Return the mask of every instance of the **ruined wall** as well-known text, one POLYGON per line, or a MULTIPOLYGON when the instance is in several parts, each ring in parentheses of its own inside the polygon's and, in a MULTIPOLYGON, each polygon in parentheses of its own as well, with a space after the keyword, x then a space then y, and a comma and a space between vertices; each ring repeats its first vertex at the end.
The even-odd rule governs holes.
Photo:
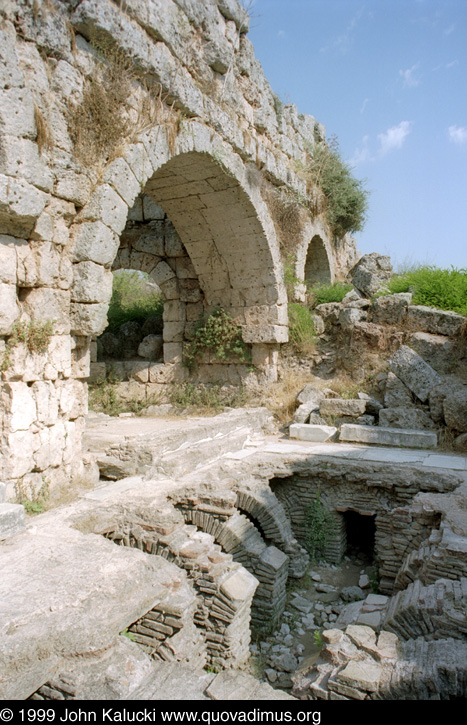
MULTIPOLYGON (((2 410, 0 478, 8 482, 9 497, 15 486, 38 488, 68 480, 73 471, 80 474, 80 443, 86 410, 91 341, 105 329, 114 263, 130 210, 141 191, 162 205, 181 240, 197 275, 206 311, 221 303, 241 326, 244 341, 252 346, 252 363, 268 380, 275 377, 278 344, 287 341, 287 306, 275 226, 266 200, 268 189, 282 188, 305 194, 305 182, 294 172, 312 138, 317 122, 280 103, 267 84, 247 36, 249 18, 236 0, 153 0, 116 3, 109 0, 5 0, 0 11, 0 353, 2 357, 2 410)), ((180 340, 167 340, 166 364, 177 365, 180 353, 180 340)), ((157 265, 159 281, 170 283, 173 271, 162 258, 157 265)), ((178 277, 171 283, 175 300, 181 297, 178 277)))

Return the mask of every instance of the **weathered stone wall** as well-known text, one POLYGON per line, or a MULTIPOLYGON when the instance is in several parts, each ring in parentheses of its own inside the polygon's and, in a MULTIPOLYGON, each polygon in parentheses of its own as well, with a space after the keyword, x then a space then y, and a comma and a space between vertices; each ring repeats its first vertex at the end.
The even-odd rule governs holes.
MULTIPOLYGON (((87 404, 86 380, 89 374, 91 340, 105 329, 114 263, 130 210, 142 190, 163 207, 184 245, 202 291, 206 308, 221 304, 242 327, 243 340, 252 346, 252 362, 269 380, 275 377, 278 344, 287 340, 287 308, 274 222, 265 199, 267 188, 280 187, 304 194, 305 182, 295 173, 296 163, 304 159, 307 144, 312 144, 316 119, 299 115, 294 105, 283 106, 270 89, 247 35, 249 19, 237 0, 153 0, 116 3, 106 0, 5 0, 0 10, 0 352, 2 356, 2 412, 0 477, 13 485, 36 489, 68 480, 71 475, 80 475, 80 441, 87 404), (112 109, 105 83, 98 84, 109 70, 119 75, 128 97, 115 100, 121 111, 122 124, 112 124, 112 143, 103 135, 93 158, 85 135, 100 134, 112 109), (101 92, 100 125, 86 103, 91 80, 101 92), (76 151, 81 133, 81 155, 76 151)), ((168 365, 179 356, 180 340, 167 339, 164 354, 168 365)), ((157 267, 162 277, 166 262, 162 259, 157 267)), ((180 276, 169 285, 182 287, 180 276)))

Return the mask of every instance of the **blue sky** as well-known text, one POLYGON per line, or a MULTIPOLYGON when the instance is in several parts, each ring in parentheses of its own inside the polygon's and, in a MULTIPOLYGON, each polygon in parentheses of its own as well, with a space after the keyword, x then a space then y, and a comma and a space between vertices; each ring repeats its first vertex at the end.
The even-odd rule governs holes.
POLYGON ((467 268, 467 0, 252 0, 249 37, 273 90, 284 103, 295 103, 301 113, 311 114, 327 127, 327 136, 338 136, 343 158, 353 164, 355 177, 364 179, 371 194, 368 221, 363 232, 356 234, 358 246, 362 254, 374 251, 390 255, 394 264, 423 263, 467 268))

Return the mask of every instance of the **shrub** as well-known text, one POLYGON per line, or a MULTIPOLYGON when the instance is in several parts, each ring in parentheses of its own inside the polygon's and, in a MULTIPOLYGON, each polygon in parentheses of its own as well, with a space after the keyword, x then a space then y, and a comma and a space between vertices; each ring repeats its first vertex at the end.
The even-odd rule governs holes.
POLYGON ((305 306, 299 303, 289 303, 288 307, 289 327, 289 339, 291 344, 299 354, 308 354, 314 351, 316 342, 314 325, 311 317, 310 310, 305 306))
POLYGON ((412 292, 414 304, 422 305, 457 312, 467 316, 467 269, 457 269, 453 267, 449 269, 442 269, 432 266, 423 266, 416 268, 412 268, 399 275, 394 275, 389 282, 388 287, 390 293, 412 292))
POLYGON ((124 270, 114 273, 113 290, 108 312, 108 326, 110 330, 116 330, 124 323, 130 320, 143 321, 151 316, 162 316, 163 306, 163 299, 160 292, 156 289, 151 289, 148 283, 150 277, 143 273, 132 270, 124 270))
POLYGON ((25 344, 29 352, 39 354, 43 353, 47 350, 49 343, 54 331, 54 321, 48 321, 44 323, 29 321, 31 322, 20 321, 15 323, 6 344, 4 356, 0 367, 0 371, 6 371, 10 365, 11 357, 11 352, 14 347, 21 343, 25 344))
POLYGON ((364 182, 355 178, 349 165, 342 160, 337 140, 333 138, 329 143, 317 138, 314 146, 308 149, 308 161, 299 171, 306 180, 321 191, 325 201, 325 214, 330 227, 334 235, 339 238, 348 232, 357 232, 363 229, 367 216, 369 192, 364 188, 364 182))
POLYGON ((341 302, 345 295, 352 290, 352 285, 339 282, 332 284, 316 284, 308 287, 309 302, 312 307, 315 307, 320 304, 335 302, 341 302))
POLYGON ((315 497, 308 506, 305 513, 305 546, 313 561, 320 560, 324 555, 329 539, 335 528, 335 523, 332 514, 326 510, 321 502, 319 490, 315 497))
POLYGON ((195 327, 192 341, 185 345, 183 362, 191 371, 198 365, 200 356, 206 351, 211 352, 217 359, 224 360, 234 354, 240 361, 247 362, 249 358, 248 350, 241 336, 241 329, 224 309, 217 306, 208 317, 200 320, 195 327))

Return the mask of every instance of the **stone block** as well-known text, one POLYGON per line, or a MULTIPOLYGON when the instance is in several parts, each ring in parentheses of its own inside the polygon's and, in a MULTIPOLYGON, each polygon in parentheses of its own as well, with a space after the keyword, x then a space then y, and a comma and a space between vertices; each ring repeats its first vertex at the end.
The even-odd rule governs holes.
POLYGON ((164 220, 166 216, 164 209, 155 202, 152 197, 144 193, 142 197, 143 209, 143 215, 144 221, 160 220, 164 220))
POLYGON ((384 404, 386 408, 398 407, 402 407, 406 408, 414 405, 411 392, 407 386, 393 373, 389 372, 387 376, 384 397, 384 404))
POLYGON ((374 692, 378 691, 380 679, 383 673, 382 666, 376 663, 352 661, 347 664, 345 668, 339 672, 337 676, 338 680, 352 687, 369 692, 374 692))
POLYGON ((90 370, 89 377, 87 382, 91 384, 101 383, 105 382, 106 378, 106 362, 94 362, 90 364, 90 370))
POLYGON ((0 542, 24 530, 25 526, 25 511, 23 506, 18 504, 4 503, 0 503, 0 542))
POLYGON ((404 322, 407 316, 407 309, 411 302, 412 298, 412 293, 400 293, 379 297, 373 302, 372 311, 372 321, 379 324, 385 324, 398 325, 404 322))
POLYGON ((319 404, 319 411, 322 416, 345 416, 358 417, 364 414, 366 410, 366 401, 357 399, 349 399, 336 398, 332 399, 322 399, 319 404))
POLYGON ((288 329, 286 326, 276 325, 247 325, 242 328, 242 337, 245 343, 284 343, 288 341, 288 329))
POLYGON ((0 148, 0 173, 12 177, 16 177, 33 185, 43 191, 48 192, 52 191, 53 185, 53 175, 51 171, 44 162, 40 156, 37 144, 30 139, 11 136, 2 136, 2 144, 0 148))
POLYGON ((426 401, 431 390, 442 382, 440 377, 417 353, 407 346, 403 345, 389 358, 388 363, 391 369, 423 403, 426 401))
POLYGON ((116 256, 119 245, 119 237, 107 226, 100 221, 86 222, 72 226, 72 239, 73 261, 78 262, 91 261, 106 266, 110 266, 116 256))
POLYGON ((1 482, 0 483, 0 504, 5 502, 6 491, 6 487, 5 483, 1 482))
POLYGON ((368 297, 372 297, 389 281, 392 271, 392 266, 389 257, 381 255, 377 253, 373 253, 362 256, 350 272, 352 284, 363 294, 368 297))
POLYGON ((33 391, 25 382, 11 382, 4 385, 4 392, 8 397, 6 405, 9 414, 8 419, 8 425, 11 432, 22 431, 28 430, 37 417, 37 412, 36 403, 33 391))
POLYGON ((111 271, 98 264, 90 261, 78 263, 74 265, 74 272, 73 283, 71 287, 71 302, 92 303, 108 302, 111 298, 112 292, 113 276, 111 271))
POLYGON ((412 348, 440 374, 444 374, 452 372, 456 365, 456 343, 452 340, 445 336, 431 334, 424 332, 417 332, 409 336, 407 342, 408 346, 412 348))
POLYGON ((163 349, 164 363, 181 363, 183 355, 183 344, 180 342, 164 342, 163 349))
POLYGON ((222 583, 220 589, 221 593, 234 603, 242 603, 247 601, 252 598, 258 586, 258 580, 243 567, 242 567, 233 574, 227 577, 222 583))
POLYGON ((18 305, 16 286, 12 284, 6 284, 0 281, 0 335, 7 335, 10 333, 15 322, 18 318, 20 314, 20 309, 18 305))
POLYGON ((82 207, 88 202, 91 193, 92 185, 91 180, 84 174, 75 172, 70 170, 62 170, 55 186, 55 195, 82 207))
POLYGON ((2 234, 0 237, 0 283, 16 284, 16 245, 21 241, 14 237, 2 234))
POLYGON ((138 195, 140 191, 140 185, 127 162, 121 157, 116 159, 107 167, 103 177, 103 181, 110 184, 119 194, 130 208, 133 204, 135 199, 138 195))
POLYGON ((66 334, 70 332, 70 322, 69 318, 70 300, 70 291, 54 289, 47 287, 42 287, 29 289, 23 299, 23 308, 33 321, 42 324, 49 321, 53 324, 53 330, 55 334, 66 334))
POLYGON ((464 433, 467 432, 467 386, 462 386, 464 387, 449 391, 446 391, 446 395, 443 402, 444 417, 447 425, 451 428, 460 433, 464 433))
POLYGON ((57 286, 59 281, 62 258, 58 247, 50 242, 34 242, 30 244, 26 243, 18 244, 16 249, 17 255, 17 282, 20 287, 57 286))
POLYGON ((179 322, 165 322, 163 330, 163 338, 164 342, 179 342, 183 341, 185 326, 184 320, 179 322))
POLYGON ((259 559, 263 564, 277 571, 287 565, 289 558, 288 556, 274 546, 268 546, 262 553, 259 559))
POLYGON ((85 221, 101 221, 118 235, 123 231, 127 220, 128 210, 128 205, 116 191, 108 184, 102 184, 94 192, 89 201, 80 213, 79 218, 85 221))
POLYGON ((427 413, 419 408, 412 407, 408 409, 400 407, 401 408, 385 408, 379 411, 379 425, 383 427, 390 428, 426 430, 431 430, 435 429, 435 424, 427 413))
POLYGON ((71 330, 72 334, 88 336, 99 336, 105 329, 107 325, 107 319, 108 303, 93 304, 71 303, 70 308, 70 316, 71 330))
POLYGON ((155 361, 159 359, 163 353, 163 343, 162 336, 158 335, 149 335, 144 337, 138 348, 138 355, 148 360, 155 361))
POLYGON ((435 432, 412 430, 384 428, 373 426, 366 426, 350 424, 343 424, 340 433, 339 440, 345 442, 363 443, 376 445, 425 449, 436 448, 437 444, 437 436, 435 432))
POLYGON ((329 440, 337 432, 337 428, 331 426, 294 423, 290 425, 289 432, 289 437, 312 442, 321 442, 329 440))
POLYGON ((27 238, 32 231, 37 219, 44 209, 48 200, 48 195, 31 184, 24 180, 0 174, 0 227, 3 233, 27 238))
POLYGON ((165 261, 161 261, 150 274, 151 278, 161 287, 167 282, 176 276, 174 272, 169 265, 165 261))
POLYGON ((339 323, 344 330, 351 330, 358 322, 366 321, 367 317, 367 312, 361 309, 349 307, 345 307, 340 310, 339 315, 339 323))
POLYGON ((410 330, 426 332, 438 335, 455 336, 459 334, 466 322, 466 317, 454 312, 440 310, 424 306, 409 306, 407 316, 407 325, 410 330))

